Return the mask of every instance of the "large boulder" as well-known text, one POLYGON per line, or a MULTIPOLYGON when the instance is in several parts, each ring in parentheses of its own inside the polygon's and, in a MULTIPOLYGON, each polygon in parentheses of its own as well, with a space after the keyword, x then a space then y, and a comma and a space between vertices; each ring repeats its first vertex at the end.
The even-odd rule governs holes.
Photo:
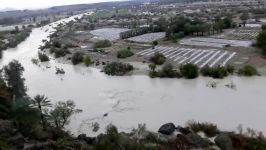
POLYGON ((186 137, 189 143, 195 147, 199 148, 206 147, 208 145, 208 141, 207 141, 204 139, 199 135, 195 133, 190 133, 186 135, 186 137))
POLYGON ((215 141, 216 145, 222 149, 220 150, 232 150, 233 148, 232 140, 231 139, 229 135, 227 134, 222 133, 222 134, 217 135, 217 136, 214 141, 215 141))
POLYGON ((85 134, 80 134, 80 136, 79 134, 77 138, 79 141, 83 141, 87 143, 88 144, 93 144, 96 140, 96 138, 94 137, 87 137, 87 135, 85 134))
POLYGON ((79 139, 77 140, 83 140, 87 137, 86 134, 81 134, 80 135, 79 134, 77 138, 79 139))
POLYGON ((176 128, 174 124, 172 123, 168 123, 163 125, 159 128, 158 132, 166 135, 170 135, 174 132, 176 128))

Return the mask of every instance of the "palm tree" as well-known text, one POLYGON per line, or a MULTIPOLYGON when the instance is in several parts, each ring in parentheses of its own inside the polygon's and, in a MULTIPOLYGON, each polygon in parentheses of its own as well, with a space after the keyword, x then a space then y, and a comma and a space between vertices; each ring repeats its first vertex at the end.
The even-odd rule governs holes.
POLYGON ((42 108, 48 107, 52 107, 51 101, 47 99, 49 98, 45 97, 45 95, 36 95, 33 100, 33 105, 39 108, 39 109, 41 113, 41 121, 44 129, 45 127, 44 116, 42 112, 42 108))

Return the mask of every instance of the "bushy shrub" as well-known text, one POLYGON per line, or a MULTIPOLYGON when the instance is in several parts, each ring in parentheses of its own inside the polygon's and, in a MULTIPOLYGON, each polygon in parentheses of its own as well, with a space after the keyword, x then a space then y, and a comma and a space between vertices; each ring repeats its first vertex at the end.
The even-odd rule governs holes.
POLYGON ((220 133, 219 128, 218 130, 217 125, 211 123, 207 123, 207 122, 202 123, 191 121, 189 122, 188 123, 188 127, 193 131, 197 133, 198 132, 204 132, 206 136, 210 137, 214 137, 215 136, 219 133, 220 133))
POLYGON ((128 49, 123 49, 117 52, 117 58, 125 58, 130 57, 134 55, 134 53, 128 49))
POLYGON ((251 150, 264 150, 266 146, 266 141, 264 139, 254 138, 247 138, 241 142, 244 143, 244 149, 251 150))
POLYGON ((89 56, 88 55, 84 55, 86 56, 83 56, 83 63, 87 66, 89 66, 91 62, 91 60, 89 56))
POLYGON ((52 42, 52 46, 56 48, 61 48, 61 43, 60 42, 55 40, 55 41, 52 42))
POLYGON ((235 67, 231 65, 227 65, 226 68, 227 72, 230 74, 234 74, 235 70, 235 67))
POLYGON ((152 42, 153 46, 157 46, 159 44, 158 41, 154 41, 152 42))
POLYGON ((82 62, 83 60, 83 56, 84 54, 80 52, 77 52, 73 54, 71 60, 74 66, 75 65, 76 65, 82 62))
POLYGON ((110 41, 108 40, 100 40, 102 41, 98 41, 95 43, 94 44, 93 48, 95 49, 99 48, 103 48, 110 47, 112 45, 110 41))
POLYGON ((258 75, 259 74, 256 68, 252 66, 248 65, 247 65, 243 67, 238 70, 238 74, 242 76, 251 76, 258 75))
POLYGON ((171 64, 167 64, 164 66, 163 67, 158 73, 158 76, 162 78, 167 78, 165 77, 170 78, 177 78, 181 77, 180 73, 175 70, 174 69, 172 65, 171 64))
POLYGON ((180 71, 181 75, 187 79, 193 79, 198 77, 199 75, 198 67, 196 65, 192 64, 186 64, 181 66, 180 67, 180 71))
POLYGON ((206 67, 203 67, 200 71, 203 76, 209 76, 209 77, 221 79, 229 75, 228 74, 227 68, 223 67, 216 67, 212 68, 208 66, 204 66, 206 67))
POLYGON ((70 54, 69 50, 64 48, 56 48, 52 47, 50 50, 50 53, 54 53, 56 58, 63 57, 68 54, 70 54))
POLYGON ((113 62, 111 63, 106 65, 103 69, 104 72, 108 75, 113 75, 120 76, 124 75, 128 72, 132 71, 134 69, 132 65, 128 64, 124 64, 120 62, 113 62))
POLYGON ((45 62, 50 60, 48 56, 46 54, 39 52, 38 53, 38 57, 41 62, 45 62))
POLYGON ((7 45, 3 42, 0 40, 0 50, 4 50, 7 49, 7 45))
POLYGON ((166 62, 166 57, 162 54, 158 52, 157 51, 154 55, 154 57, 153 55, 150 59, 150 61, 157 65, 161 65, 164 64, 165 60, 166 62))
POLYGON ((27 38, 30 34, 31 30, 25 30, 20 32, 19 32, 14 35, 15 36, 11 38, 13 39, 10 39, 8 44, 7 46, 12 48, 16 47, 16 46, 27 38))

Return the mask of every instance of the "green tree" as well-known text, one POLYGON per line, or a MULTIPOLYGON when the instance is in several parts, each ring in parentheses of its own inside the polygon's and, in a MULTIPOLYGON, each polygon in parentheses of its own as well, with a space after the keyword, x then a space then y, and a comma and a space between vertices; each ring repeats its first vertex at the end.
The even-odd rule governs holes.
POLYGON ((20 130, 23 134, 30 135, 32 128, 40 122, 40 111, 36 108, 32 107, 30 98, 29 97, 25 97, 21 98, 18 98, 12 101, 11 110, 9 114, 9 118, 14 121, 16 125, 20 130))
POLYGON ((187 64, 180 66, 180 72, 182 75, 184 77, 188 79, 193 79, 198 77, 199 75, 198 67, 196 65, 192 64, 187 64))
POLYGON ((68 125, 70 121, 70 117, 75 114, 82 112, 82 110, 78 109, 76 109, 76 106, 74 102, 75 101, 69 100, 65 102, 59 101, 54 107, 54 109, 50 111, 49 116, 49 120, 52 125, 58 129, 62 129, 66 126, 64 125, 68 125))
POLYGON ((152 72, 154 72, 155 71, 157 66, 155 65, 157 64, 151 63, 153 64, 149 64, 149 67, 152 72))
POLYGON ((232 21, 233 23, 232 18, 228 17, 225 17, 223 20, 224 27, 225 29, 233 27, 232 26, 232 21))
POLYGON ((7 86, 12 89, 12 94, 17 98, 19 98, 27 95, 26 94, 27 89, 24 82, 25 80, 26 79, 22 77, 24 71, 24 67, 16 60, 13 60, 7 65, 3 67, 3 72, 4 78, 7 83, 7 86))
POLYGON ((240 17, 240 18, 242 21, 243 26, 247 25, 246 24, 246 22, 249 18, 249 14, 247 12, 243 13, 240 17))
POLYGON ((166 62, 166 57, 162 54, 158 52, 157 51, 154 55, 154 57, 153 55, 150 59, 150 61, 157 65, 161 65, 164 64, 165 60, 166 62))
POLYGON ((44 129, 45 127, 45 123, 43 111, 43 108, 52 107, 52 106, 50 99, 49 101, 48 98, 43 95, 36 95, 32 101, 34 106, 38 108, 40 110, 41 116, 41 120, 43 127, 44 129))
POLYGON ((266 30, 262 30, 258 36, 257 38, 257 42, 256 45, 260 48, 262 49, 262 54, 265 55, 266 55, 266 30))

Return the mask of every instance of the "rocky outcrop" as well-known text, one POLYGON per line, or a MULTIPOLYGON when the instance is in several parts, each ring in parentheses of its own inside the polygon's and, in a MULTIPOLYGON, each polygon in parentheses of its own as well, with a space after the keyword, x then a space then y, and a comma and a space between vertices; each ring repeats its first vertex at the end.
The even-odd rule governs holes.
POLYGON ((216 145, 220 147, 221 149, 222 150, 232 150, 233 148, 233 146, 232 141, 229 135, 224 133, 217 135, 217 138, 216 136, 215 141, 216 145))
POLYGON ((170 135, 174 132, 176 128, 174 124, 172 123, 168 123, 163 125, 159 128, 158 132, 166 135, 170 135))
POLYGON ((83 141, 87 143, 88 144, 93 144, 96 140, 96 138, 94 137, 87 137, 87 135, 85 134, 81 134, 77 136, 79 137, 77 138, 79 141, 83 141))
POLYGON ((199 135, 195 133, 190 133, 186 135, 187 141, 194 147, 199 147, 199 148, 208 146, 208 142, 199 135))

